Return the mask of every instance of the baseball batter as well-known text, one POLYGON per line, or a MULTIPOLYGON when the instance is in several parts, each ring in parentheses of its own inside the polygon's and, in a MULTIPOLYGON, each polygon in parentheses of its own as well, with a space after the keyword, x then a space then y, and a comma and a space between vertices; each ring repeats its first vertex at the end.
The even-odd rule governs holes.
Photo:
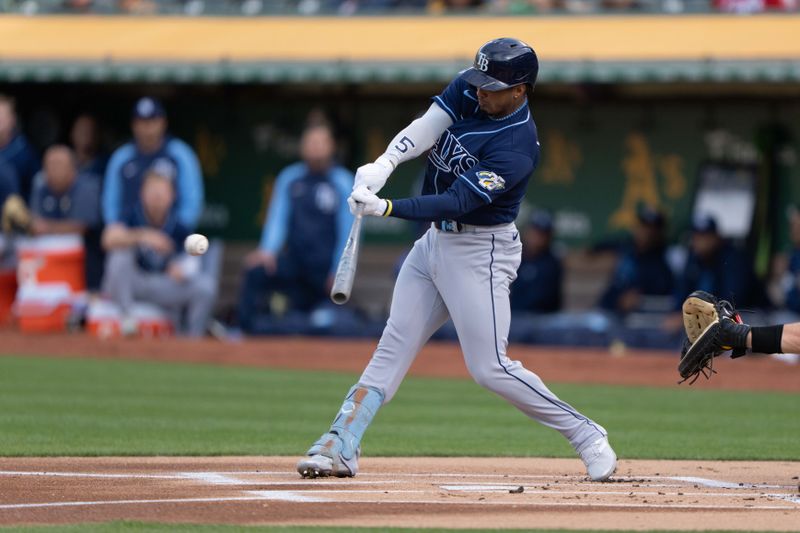
POLYGON ((514 222, 530 176, 540 160, 537 132, 527 101, 538 75, 538 60, 533 48, 518 40, 504 37, 484 44, 476 55, 474 66, 459 74, 434 101, 425 114, 401 131, 377 160, 358 169, 350 204, 351 210, 362 203, 366 215, 391 216, 412 220, 432 221, 431 228, 414 245, 402 267, 396 283, 388 322, 372 358, 357 384, 352 387, 328 432, 315 442, 296 466, 302 477, 357 475, 361 438, 380 407, 394 395, 420 348, 449 317, 453 320, 469 372, 479 384, 501 396, 531 418, 562 433, 582 459, 592 480, 607 480, 616 469, 616 455, 610 447, 605 429, 554 395, 537 375, 505 356, 510 320, 509 289, 521 260, 521 242, 514 222), (376 195, 397 165, 429 151, 422 196, 397 200, 381 199, 376 195))

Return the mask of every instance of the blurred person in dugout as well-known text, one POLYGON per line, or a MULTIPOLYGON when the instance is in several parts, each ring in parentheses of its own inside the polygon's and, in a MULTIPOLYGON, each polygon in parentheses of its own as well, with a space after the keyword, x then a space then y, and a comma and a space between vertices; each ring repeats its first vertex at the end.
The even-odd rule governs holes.
POLYGON ((430 0, 428 4, 428 11, 432 14, 470 12, 483 7, 487 4, 487 0, 430 0))
POLYGON ((651 311, 658 312, 668 312, 673 310, 674 281, 673 274, 666 257, 666 219, 661 211, 643 204, 637 211, 637 220, 629 242, 625 243, 609 283, 598 305, 603 309, 623 315, 633 312, 651 311))
POLYGON ((715 9, 729 13, 746 14, 759 13, 767 11, 796 11, 800 3, 798 0, 713 0, 712 5, 715 9))
POLYGON ((171 162, 176 170, 175 181, 175 209, 178 222, 187 230, 195 230, 203 207, 204 188, 200 166, 194 151, 184 142, 168 134, 166 113, 162 103, 153 98, 145 97, 138 100, 132 111, 131 125, 134 139, 113 152, 106 169, 102 197, 102 212, 106 224, 121 222, 129 218, 140 204, 140 190, 145 174, 155 161, 165 159, 171 162))
POLYGON ((351 191, 354 179, 352 173, 334 161, 336 146, 331 126, 318 121, 307 126, 300 139, 300 155, 302 160, 283 169, 276 178, 259 246, 245 258, 245 274, 238 307, 239 326, 245 333, 256 334, 272 333, 272 319, 289 311, 308 313, 326 300, 330 291, 339 257, 345 245, 353 219, 346 201, 351 191))
MULTIPOLYGON (((123 220, 108 225, 103 232, 102 243, 108 255, 103 283, 103 294, 120 307, 124 317, 128 316, 135 302, 144 302, 157 305, 169 315, 179 333, 195 337, 204 335, 210 319, 217 293, 217 278, 203 271, 200 258, 182 253, 184 240, 191 232, 180 220, 175 211, 176 193, 176 169, 169 159, 156 160, 144 174, 139 203, 123 220)), ((126 330, 126 319, 123 317, 123 332, 126 330)))
POLYGON ((2 231, 0 235, 0 271, 7 271, 15 269, 16 261, 11 242, 6 240, 7 236, 17 233, 25 232, 30 226, 30 214, 25 203, 19 194, 18 180, 16 170, 0 156, 0 227, 2 231))
POLYGON ((794 205, 789 208, 788 217, 792 249, 789 257, 787 270, 782 279, 782 285, 784 296, 784 305, 790 311, 796 314, 800 314, 800 209, 794 205))
POLYGON ((108 154, 102 150, 100 137, 99 126, 95 117, 91 114, 83 113, 76 117, 71 127, 69 136, 70 144, 75 153, 79 172, 96 176, 99 181, 104 177, 108 160, 108 154))
POLYGON ((754 270, 752 257, 744 250, 738 248, 720 235, 716 219, 712 215, 700 214, 694 218, 688 257, 682 274, 679 279, 675 301, 678 307, 693 290, 702 290, 729 301, 739 308, 766 306, 765 291, 762 291, 754 270))
POLYGON ((6 200, 10 197, 19 194, 17 173, 14 168, 1 157, 0 158, 0 212, 5 205, 6 200))
POLYGON ((516 280, 512 283, 510 298, 512 313, 552 313, 560 310, 562 303, 562 291, 563 269, 561 259, 552 251, 553 223, 552 217, 547 211, 538 210, 533 212, 529 218, 528 223, 522 231, 522 257, 516 280))
POLYGON ((103 256, 99 241, 101 226, 99 181, 95 177, 78 171, 77 160, 73 151, 65 145, 54 145, 46 150, 43 160, 43 168, 34 179, 33 190, 31 196, 31 206, 32 220, 29 232, 34 236, 64 234, 77 234, 83 236, 86 255, 86 282, 88 290, 93 291, 99 290, 102 274, 103 256))
POLYGON ((422 10, 428 6, 428 0, 334 0, 335 6, 339 13, 345 15, 350 15, 361 12, 364 13, 379 13, 394 10, 422 10))
POLYGON ((19 194, 26 203, 29 201, 33 178, 40 168, 40 161, 38 155, 25 136, 18 128, 16 111, 14 99, 0 92, 0 159, 12 168, 16 176, 17 182, 16 187, 19 194))
POLYGON ((573 13, 589 13, 601 11, 614 11, 637 10, 646 5, 640 0, 492 0, 488 7, 492 12, 516 15, 539 13, 547 13, 553 11, 559 11, 573 13))

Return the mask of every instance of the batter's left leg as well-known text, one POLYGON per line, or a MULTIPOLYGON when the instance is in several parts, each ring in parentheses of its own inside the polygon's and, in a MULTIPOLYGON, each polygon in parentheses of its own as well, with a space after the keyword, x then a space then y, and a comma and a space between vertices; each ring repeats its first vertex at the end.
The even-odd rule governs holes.
POLYGON ((384 396, 380 390, 356 384, 350 389, 330 429, 317 440, 307 452, 305 457, 298 462, 297 469, 301 476, 308 478, 323 477, 331 475, 339 477, 354 477, 358 470, 358 459, 360 455, 360 440, 383 402, 384 396))
MULTIPOLYGON (((506 354, 510 321, 509 286, 516 276, 521 247, 512 232, 494 234, 458 235, 445 242, 455 243, 454 239, 469 238, 473 239, 472 249, 462 262, 467 268, 451 269, 448 276, 441 278, 437 284, 456 328, 468 369, 477 383, 503 397, 531 418, 558 431, 567 438, 586 464, 592 479, 607 479, 616 467, 616 457, 608 445, 605 429, 556 396, 537 375, 523 367, 520 362, 510 360, 506 354)), ((459 260, 454 256, 463 246, 455 245, 443 252, 454 262, 459 260)))
POLYGON ((330 429, 317 440, 297 464, 297 470, 304 478, 333 475, 343 477, 356 475, 361 439, 380 406, 391 399, 419 350, 428 339, 447 319, 447 311, 432 279, 437 275, 430 268, 430 250, 435 244, 435 235, 430 232, 417 241, 404 262, 395 285, 389 319, 371 360, 356 385, 351 388, 330 429))

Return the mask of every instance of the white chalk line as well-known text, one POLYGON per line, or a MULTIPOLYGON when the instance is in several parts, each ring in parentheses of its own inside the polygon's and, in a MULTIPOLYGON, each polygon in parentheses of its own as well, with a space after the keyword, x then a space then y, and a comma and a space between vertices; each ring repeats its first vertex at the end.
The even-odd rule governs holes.
POLYGON ((195 498, 175 499, 153 499, 131 500, 84 501, 64 502, 54 502, 11 504, 0 504, 0 510, 7 509, 14 509, 37 508, 90 506, 113 505, 146 504, 171 503, 209 503, 235 501, 253 501, 266 499, 262 497, 246 496, 240 497, 195 498))
MULTIPOLYGON (((343 486, 350 485, 411 484, 411 480, 370 480, 339 479, 333 480, 315 479, 311 480, 299 478, 295 481, 247 480, 234 478, 229 474, 256 475, 260 473, 242 472, 223 473, 215 472, 180 472, 172 475, 154 474, 116 473, 118 474, 75 472, 23 471, 0 471, 0 476, 66 477, 89 478, 130 479, 159 479, 192 480, 204 482, 213 485, 306 485, 315 485, 326 484, 343 486)), ((290 476, 284 472, 284 476, 290 476)))
MULTIPOLYGON (((186 479, 198 481, 212 485, 310 485, 333 484, 342 486, 362 484, 406 484, 412 481, 394 479, 369 481, 349 479, 337 480, 306 479, 269 481, 265 480, 248 480, 232 477, 234 475, 242 476, 279 475, 284 477, 290 475, 286 472, 264 472, 242 471, 220 472, 207 471, 179 472, 172 474, 110 473, 32 471, 0 471, 0 476, 39 476, 125 479, 186 479)), ((730 482, 699 477, 683 476, 614 476, 614 480, 638 484, 638 488, 678 488, 692 484, 710 487, 736 490, 747 489, 794 489, 794 485, 779 485, 730 482), (661 479, 677 480, 682 484, 650 483, 643 485, 637 482, 644 480, 663 480, 661 479)), ((405 476, 422 477, 501 478, 509 481, 509 486, 518 487, 512 480, 519 479, 540 479, 564 481, 581 481, 586 478, 567 478, 563 476, 486 474, 415 474, 406 473, 405 476)), ((484 483, 464 481, 460 485, 485 485, 484 483)), ((360 475, 383 476, 387 474, 359 474, 360 475)), ((619 488, 624 491, 628 491, 628 486, 624 485, 619 488)), ((388 474, 394 477, 399 474, 388 474)))
POLYGON ((202 482, 213 485, 239 485, 244 484, 239 480, 228 475, 210 472, 183 472, 178 475, 183 478, 202 482))
POLYGON ((630 508, 663 509, 676 509, 711 510, 723 509, 740 510, 777 510, 792 511, 793 507, 773 505, 733 505, 708 505, 674 504, 626 503, 611 503, 578 501, 566 502, 492 501, 486 500, 482 501, 466 500, 462 501, 414 500, 359 500, 351 502, 340 502, 336 500, 328 500, 335 503, 380 504, 386 505, 395 504, 453 505, 482 505, 524 507, 588 507, 617 508, 621 509, 630 508))
MULTIPOLYGON (((769 494, 750 492, 673 492, 638 491, 633 492, 628 489, 615 491, 589 490, 543 490, 536 487, 524 487, 524 494, 543 494, 571 495, 578 494, 587 496, 592 495, 617 495, 626 496, 631 494, 642 497, 672 496, 677 497, 724 497, 735 498, 758 497, 769 497, 769 494)), ((520 485, 509 485, 505 486, 489 485, 482 486, 478 485, 469 486, 457 485, 443 485, 439 488, 448 491, 469 493, 492 492, 502 493, 518 488, 520 485)))
POLYGON ((271 501, 279 501, 299 503, 305 503, 328 502, 330 500, 316 496, 301 494, 297 494, 296 491, 248 491, 248 493, 252 494, 260 499, 271 501))
POLYGON ((131 473, 119 474, 97 473, 74 472, 24 471, 0 471, 0 476, 34 476, 57 477, 78 477, 123 479, 127 478, 134 479, 184 479, 185 476, 178 474, 174 475, 154 474, 135 474, 131 473))
POLYGON ((786 501, 796 504, 800 505, 800 496, 789 495, 785 494, 768 494, 769 497, 786 501))
POLYGON ((295 481, 289 481, 281 480, 277 481, 269 480, 239 480, 239 484, 244 485, 258 485, 281 486, 325 486, 330 485, 344 488, 356 485, 370 486, 381 485, 401 485, 412 484, 412 481, 407 480, 366 481, 349 479, 345 480, 339 479, 330 480, 320 479, 301 479, 299 478, 295 481))
MULTIPOLYGON (((671 478, 689 483, 697 484, 714 488, 724 488, 738 490, 738 489, 765 488, 794 488, 771 485, 728 482, 698 477, 673 477, 671 478)), ((800 498, 785 494, 764 494, 764 496, 774 500, 786 501, 792 504, 800 505, 800 498)))
MULTIPOLYGON (((286 486, 307 485, 311 486, 324 485, 335 485, 344 487, 352 485, 376 485, 389 484, 400 485, 414 483, 409 479, 366 480, 344 479, 329 480, 319 479, 303 479, 299 478, 295 481, 283 480, 250 480, 231 477, 231 475, 239 475, 256 476, 264 473, 258 472, 181 472, 170 475, 162 474, 108 473, 64 472, 34 471, 0 471, 0 476, 69 477, 111 479, 159 479, 188 480, 198 481, 212 485, 238 485, 242 486, 275 485, 286 486)), ((678 488, 686 486, 685 484, 649 484, 636 488, 678 488)), ((793 488, 790 486, 762 485, 745 485, 749 488, 793 488)), ((563 476, 535 476, 539 479, 564 480, 563 476)), ((526 479, 532 476, 515 476, 511 478, 503 475, 504 479, 526 479)), ((483 485, 483 483, 464 481, 461 485, 483 485)), ((631 478, 631 481, 638 481, 649 478, 643 477, 631 478)), ((628 491, 628 485, 620 486, 621 490, 628 491)), ((291 475, 284 472, 276 473, 285 476, 291 475)), ((731 488, 741 489, 745 487, 736 486, 731 488)), ((572 481, 579 481, 585 478, 577 478, 572 481)), ((485 477, 498 477, 495 475, 488 475, 485 477)), ((514 483, 512 489, 520 485, 514 483)), ((474 478, 480 475, 468 475, 474 478)), ((586 490, 591 490, 589 485, 586 490)))
POLYGON ((763 484, 739 483, 722 481, 698 477, 686 477, 677 476, 668 478, 674 480, 681 481, 692 484, 698 484, 714 488, 740 489, 745 488, 791 488, 791 486, 786 486, 763 484))
MULTIPOLYGON (((324 483, 339 484, 403 484, 412 482, 398 479, 370 480, 341 479, 337 480, 307 479, 273 481, 245 480, 230 476, 276 476, 287 477, 293 474, 286 472, 233 471, 225 472, 207 471, 177 472, 173 474, 64 472, 46 471, 0 471, 0 476, 39 476, 132 479, 192 479, 216 485, 284 484, 288 485, 306 483, 320 484, 324 483)), ((743 489, 747 488, 766 489, 794 489, 794 485, 777 485, 727 482, 698 477, 664 476, 615 476, 611 478, 617 482, 636 483, 645 480, 669 480, 680 481, 680 484, 659 483, 659 484, 648 483, 646 487, 661 488, 676 488, 683 487, 687 484, 696 484, 716 488, 743 489)), ((409 477, 500 478, 512 483, 517 479, 533 479, 554 480, 568 482, 581 482, 585 480, 584 476, 542 475, 473 474, 431 474, 409 473, 402 474, 394 473, 359 473, 359 477, 373 476, 392 477, 404 476, 409 477)), ((480 483, 464 481, 463 484, 480 483)))
MULTIPOLYGON (((420 477, 429 478, 443 477, 448 478, 474 478, 478 479, 497 478, 511 481, 515 479, 532 479, 555 480, 566 482, 582 482, 588 478, 584 475, 565 475, 561 474, 541 475, 519 474, 504 474, 452 473, 437 473, 359 472, 357 477, 387 477, 396 478, 401 477, 416 478, 420 477)), ((710 479, 697 477, 659 476, 646 475, 624 476, 615 475, 611 478, 613 482, 663 481, 669 480, 681 481, 681 484, 648 485, 655 487, 682 487, 689 483, 695 483, 702 484, 701 480, 708 483, 723 483, 737 489, 744 488, 737 483, 721 482, 710 479)), ((230 471, 215 473, 226 475, 240 475, 287 476, 287 471, 230 471)), ((797 487, 789 485, 748 484, 743 485, 752 488, 765 488, 792 489, 797 487)), ((341 482, 353 482, 348 479, 341 482)), ((400 482, 398 479, 393 482, 400 482)))
POLYGON ((0 510, 43 508, 74 507, 106 506, 113 505, 133 505, 195 503, 219 503, 245 501, 282 501, 296 503, 318 503, 322 502, 362 504, 366 503, 388 505, 404 504, 425 505, 474 505, 528 507, 591 507, 623 509, 627 508, 712 510, 721 509, 750 510, 784 510, 793 509, 785 506, 763 505, 711 505, 630 503, 612 503, 577 501, 573 502, 490 501, 482 500, 447 501, 433 500, 401 500, 371 499, 348 501, 333 500, 304 494, 297 494, 298 491, 257 491, 259 495, 235 497, 200 498, 122 500, 30 503, 16 504, 0 504, 0 510))
MULTIPOLYGON (((344 491, 332 489, 313 490, 300 489, 288 491, 258 490, 249 490, 245 493, 259 496, 264 495, 268 495, 279 492, 296 494, 300 493, 317 494, 389 494, 431 494, 432 491, 415 489, 416 490, 391 490, 393 491, 363 489, 357 490, 350 490, 344 491)), ((346 501, 342 503, 354 503, 346 501)), ((339 501, 337 500, 327 500, 330 501, 339 501)))

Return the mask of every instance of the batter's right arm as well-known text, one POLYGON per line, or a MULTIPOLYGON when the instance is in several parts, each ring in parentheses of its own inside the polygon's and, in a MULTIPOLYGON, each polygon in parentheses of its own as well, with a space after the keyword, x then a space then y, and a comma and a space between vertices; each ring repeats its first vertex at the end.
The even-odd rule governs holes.
POLYGON ((375 162, 364 165, 356 170, 354 188, 362 186, 368 188, 371 192, 376 193, 384 186, 390 174, 400 163, 417 157, 432 147, 435 142, 447 128, 453 124, 452 117, 434 102, 423 116, 415 120, 395 136, 383 154, 377 158, 375 162))

